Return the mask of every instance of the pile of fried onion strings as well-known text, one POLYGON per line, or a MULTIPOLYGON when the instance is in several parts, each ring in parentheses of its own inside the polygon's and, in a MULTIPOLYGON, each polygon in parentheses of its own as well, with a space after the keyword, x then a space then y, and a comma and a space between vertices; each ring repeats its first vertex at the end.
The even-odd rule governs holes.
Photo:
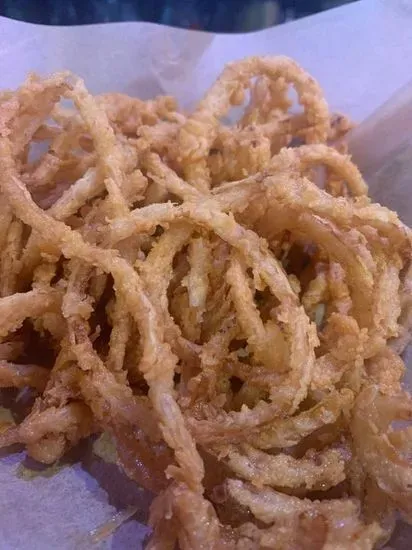
POLYGON ((191 114, 180 112, 171 96, 144 101, 117 93, 92 97, 80 79, 65 72, 43 79, 31 74, 19 90, 0 92, 0 388, 27 389, 33 404, 24 420, 0 426, 0 448, 22 443, 31 457, 48 465, 58 460, 82 439, 106 431, 116 444, 119 464, 131 479, 156 494, 151 507, 149 549, 237 550, 268 549, 372 549, 388 540, 399 516, 412 523, 412 424, 412 398, 401 385, 405 367, 401 357, 412 336, 411 232, 393 212, 369 199, 367 185, 346 153, 345 136, 352 124, 345 116, 330 114, 318 84, 293 61, 282 57, 252 57, 228 65, 191 114), (229 113, 235 105, 240 113, 235 123, 229 113))

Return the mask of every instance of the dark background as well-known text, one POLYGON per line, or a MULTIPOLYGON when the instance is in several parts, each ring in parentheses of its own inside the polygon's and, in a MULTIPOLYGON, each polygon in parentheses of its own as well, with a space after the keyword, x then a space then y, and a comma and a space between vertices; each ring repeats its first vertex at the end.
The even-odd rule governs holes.
POLYGON ((36 23, 56 25, 71 25, 118 21, 142 20, 187 28, 199 29, 217 32, 240 32, 255 30, 271 26, 353 1, 354 0, 0 0, 0 14, 12 18, 36 23))

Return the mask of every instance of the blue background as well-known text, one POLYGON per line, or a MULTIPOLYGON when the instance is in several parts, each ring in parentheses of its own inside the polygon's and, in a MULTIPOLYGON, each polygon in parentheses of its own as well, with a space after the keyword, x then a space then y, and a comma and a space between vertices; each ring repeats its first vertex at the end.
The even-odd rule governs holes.
POLYGON ((354 0, 0 0, 0 14, 12 18, 41 24, 64 25, 86 24, 112 21, 139 20, 154 22, 187 28, 201 29, 217 32, 242 32, 264 28, 343 4, 354 0))

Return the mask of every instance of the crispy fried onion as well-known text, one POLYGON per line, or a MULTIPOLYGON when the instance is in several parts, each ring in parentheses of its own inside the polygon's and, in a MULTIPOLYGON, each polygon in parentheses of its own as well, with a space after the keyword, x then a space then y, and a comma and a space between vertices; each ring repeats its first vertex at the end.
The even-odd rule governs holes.
POLYGON ((238 480, 230 479, 227 483, 229 492, 241 505, 249 507, 255 517, 267 525, 275 522, 273 535, 275 539, 278 525, 287 524, 288 532, 292 533, 294 528, 298 528, 300 522, 309 516, 313 521, 313 529, 317 524, 316 520, 321 517, 326 524, 322 526, 324 539, 322 544, 317 548, 372 548, 381 536, 381 529, 376 523, 364 525, 359 516, 359 504, 355 501, 348 499, 313 501, 306 499, 301 499, 280 493, 271 489, 265 489, 258 491, 250 485, 238 480))
POLYGON ((307 119, 306 138, 309 143, 325 142, 328 125, 328 116, 327 107, 317 83, 290 59, 286 58, 251 57, 239 62, 228 65, 220 77, 182 127, 178 138, 179 149, 186 178, 198 189, 207 189, 210 185, 207 163, 207 157, 216 135, 219 119, 225 115, 231 106, 242 101, 245 89, 250 79, 263 73, 275 81, 280 79, 295 86, 301 104, 304 108, 307 119))
POLYGON ((408 443, 410 435, 410 429, 397 429, 391 424, 399 420, 408 421, 412 420, 412 402, 409 395, 401 394, 390 396, 382 395, 376 385, 365 388, 359 395, 355 403, 351 428, 354 441, 354 447, 364 465, 366 473, 374 480, 379 488, 393 500, 397 507, 405 516, 409 522, 412 516, 412 466, 408 449, 408 443))
POLYGON ((362 176, 347 154, 343 137, 351 126, 345 117, 330 115, 318 84, 288 58, 250 58, 229 65, 191 114, 180 113, 173 98, 161 97, 146 102, 115 93, 93 98, 81 80, 64 72, 44 80, 31 75, 18 91, 0 94, 0 386, 15 409, 23 404, 25 418, 0 425, 0 447, 23 444, 31 457, 50 465, 84 438, 104 431, 116 447, 116 460, 130 478, 155 494, 149 521, 154 531, 148 548, 237 550, 307 548, 315 550, 371 549, 390 538, 398 511, 411 523, 411 427, 397 424, 411 419, 411 398, 402 388, 405 366, 401 357, 411 338, 411 232, 391 210, 371 202, 362 176), (231 107, 246 102, 236 124, 226 123, 231 107), (288 91, 294 87, 301 112, 294 109, 288 91))
POLYGON ((238 452, 237 447, 224 449, 224 453, 228 455, 227 463, 236 475, 251 482, 258 487, 265 485, 280 487, 301 488, 308 490, 326 490, 342 482, 345 478, 344 468, 345 464, 342 454, 338 449, 329 449, 319 452, 309 451, 301 458, 295 458, 289 455, 281 453, 274 455, 269 454, 254 448, 247 444, 243 444, 238 452))

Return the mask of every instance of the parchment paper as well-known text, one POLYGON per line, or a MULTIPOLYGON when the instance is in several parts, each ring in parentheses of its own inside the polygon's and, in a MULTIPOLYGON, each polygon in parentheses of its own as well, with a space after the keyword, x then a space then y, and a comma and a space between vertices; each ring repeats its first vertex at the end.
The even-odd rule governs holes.
MULTIPOLYGON (((292 56, 319 81, 333 110, 345 112, 360 122, 369 116, 395 92, 412 78, 408 61, 412 56, 412 0, 365 0, 278 27, 244 35, 217 35, 162 27, 145 23, 123 23, 82 27, 47 27, 0 19, 0 88, 17 87, 30 70, 44 74, 68 68, 83 77, 91 92, 120 91, 146 99, 160 93, 174 94, 183 106, 190 107, 206 90, 227 62, 247 55, 280 54, 292 56)), ((95 459, 87 442, 81 459, 73 465, 66 465, 50 479, 40 476, 30 480, 17 476, 24 454, 0 454, 0 550, 67 550, 101 548, 119 550, 140 549, 147 529, 144 525, 150 496, 130 483, 114 466, 95 459), (138 513, 103 543, 94 546, 87 534, 129 505, 138 505, 138 513)), ((402 178, 402 204, 391 204, 399 199, 395 176, 391 180, 392 192, 382 192, 382 178, 371 178, 383 168, 378 147, 371 157, 360 144, 367 139, 373 145, 373 139, 388 144, 397 134, 388 132, 378 113, 352 137, 355 158, 370 174, 373 194, 390 202, 392 207, 401 207, 405 216, 411 215, 412 205, 407 189, 408 176, 402 178)), ((412 533, 401 528, 390 546, 405 550, 411 548, 412 533)), ((406 93, 405 108, 412 118, 412 103, 406 93)), ((409 123, 404 128, 404 139, 408 141, 409 123)), ((384 165, 392 164, 388 156, 384 165)), ((395 150, 401 145, 398 139, 395 150)), ((384 149, 389 154, 392 147, 384 149)))

